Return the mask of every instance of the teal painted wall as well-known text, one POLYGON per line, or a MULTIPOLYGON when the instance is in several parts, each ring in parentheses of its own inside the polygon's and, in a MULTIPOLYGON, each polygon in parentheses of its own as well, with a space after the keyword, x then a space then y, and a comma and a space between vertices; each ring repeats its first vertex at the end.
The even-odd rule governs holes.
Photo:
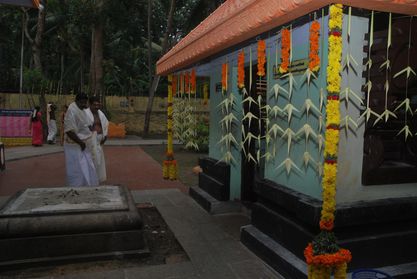
MULTIPOLYGON (((307 144, 304 135, 300 135, 297 139, 292 142, 289 157, 287 150, 287 138, 279 138, 276 142, 276 157, 271 161, 266 163, 265 168, 265 178, 305 194, 321 199, 321 180, 316 168, 310 164, 306 167, 304 164, 303 156, 304 152, 308 151, 316 162, 323 162, 323 154, 319 151, 317 142, 310 137, 307 144), (288 174, 284 166, 279 167, 288 156, 298 167, 300 171, 293 168, 288 174)), ((302 111, 306 99, 310 98, 316 107, 320 108, 320 88, 326 89, 327 46, 327 31, 321 32, 320 41, 320 47, 321 65, 317 78, 312 81, 308 87, 306 77, 302 73, 294 76, 296 84, 292 93, 291 104, 301 112, 295 112, 289 123, 285 115, 271 120, 270 126, 276 123, 284 130, 291 128, 296 134, 307 122, 318 135, 319 132, 319 119, 310 112, 308 118, 306 113, 302 111)), ((288 98, 280 95, 277 100, 274 95, 273 87, 276 83, 288 90, 289 89, 288 78, 278 79, 273 79, 273 67, 276 61, 280 62, 281 56, 280 52, 281 44, 281 37, 270 40, 271 47, 270 62, 268 65, 268 104, 272 107, 276 105, 283 109, 289 102, 288 98), (277 55, 277 46, 274 40, 278 42, 278 58, 277 55)), ((292 38, 293 61, 303 59, 308 59, 309 49, 309 33, 310 23, 293 29, 292 38)), ((322 24, 322 30, 327 30, 327 16, 323 21, 319 20, 322 24)), ((322 112, 323 120, 325 117, 325 109, 323 105, 322 112)), ((271 145, 269 149, 271 153, 273 148, 271 145)))
MULTIPOLYGON (((213 62, 212 71, 210 77, 210 90, 211 94, 210 101, 210 124, 209 147, 209 157, 219 160, 222 160, 225 152, 227 151, 224 145, 219 142, 224 134, 224 132, 220 123, 224 116, 221 107, 219 104, 228 96, 233 95, 235 99, 235 104, 233 108, 233 113, 238 120, 232 124, 232 132, 237 142, 240 142, 241 136, 242 102, 242 97, 239 93, 237 86, 237 67, 232 67, 233 62, 230 62, 229 67, 228 83, 229 83, 227 95, 223 96, 221 92, 216 92, 216 84, 221 83, 221 60, 217 60, 217 62, 213 62)), ((230 187, 230 200, 240 199, 241 187, 241 163, 240 146, 232 146, 231 151, 235 161, 230 163, 231 168, 230 187)))

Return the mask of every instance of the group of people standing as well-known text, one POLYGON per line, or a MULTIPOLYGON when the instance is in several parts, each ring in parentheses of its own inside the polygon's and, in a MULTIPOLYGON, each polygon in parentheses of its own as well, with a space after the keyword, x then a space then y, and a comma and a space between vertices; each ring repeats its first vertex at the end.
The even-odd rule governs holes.
MULTIPOLYGON (((100 109, 101 105, 99 98, 95 96, 89 97, 85 93, 80 93, 75 96, 75 101, 69 105, 63 113, 62 118, 61 137, 64 136, 63 140, 66 168, 66 184, 71 187, 90 186, 97 186, 107 179, 104 153, 102 147, 107 139, 109 121, 100 109)), ((43 140, 41 116, 40 108, 37 106, 34 111, 31 119, 32 137, 32 145, 37 146, 42 145, 43 140)), ((48 135, 47 139, 48 143, 55 143, 55 139, 57 132, 55 113, 56 107, 50 102, 47 107, 48 135)))

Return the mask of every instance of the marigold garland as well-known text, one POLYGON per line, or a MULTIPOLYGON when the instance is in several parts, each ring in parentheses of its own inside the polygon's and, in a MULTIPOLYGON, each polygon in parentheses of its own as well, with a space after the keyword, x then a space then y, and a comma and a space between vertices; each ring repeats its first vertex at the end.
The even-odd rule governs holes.
POLYGON ((287 73, 290 62, 290 57, 291 37, 290 30, 284 27, 281 31, 281 64, 279 68, 279 72, 282 74, 287 73))
POLYGON ((228 65, 229 64, 225 63, 223 64, 222 65, 222 92, 226 92, 227 90, 227 83, 228 69, 228 65))
POLYGON ((245 57, 244 59, 244 50, 242 50, 238 55, 238 88, 241 89, 245 86, 244 81, 245 77, 244 64, 245 57))
POLYGON ((258 43, 258 62, 257 66, 258 70, 257 75, 261 77, 265 76, 265 71, 266 55, 265 51, 266 47, 265 40, 259 40, 258 43))
POLYGON ((190 94, 190 74, 189 72, 185 72, 184 78, 185 80, 185 92, 186 94, 190 94))
POLYGON ((180 92, 181 96, 185 93, 184 88, 184 74, 182 73, 180 73, 180 78, 179 76, 180 84, 180 92))
POLYGON ((163 160, 163 179, 169 179, 173 180, 177 179, 176 162, 174 159, 173 144, 173 75, 168 75, 168 93, 167 116, 167 148, 166 152, 167 160, 163 160), (172 166, 173 162, 175 162, 175 167, 172 166), (172 169, 175 168, 175 170, 172 169))
MULTIPOLYGON (((308 278, 313 279, 317 278, 324 279, 330 279, 332 272, 335 279, 346 279, 347 264, 351 259, 351 254, 349 250, 338 248, 335 242, 335 238, 332 231, 334 226, 334 215, 336 208, 336 199, 337 157, 338 152, 340 120, 339 97, 341 82, 341 76, 342 36, 343 5, 339 4, 330 5, 329 18, 329 45, 327 75, 327 87, 328 95, 326 107, 326 123, 324 161, 322 184, 323 190, 323 201, 320 224, 320 229, 333 237, 328 248, 336 246, 337 252, 328 253, 321 251, 315 251, 312 242, 307 246, 304 253, 308 267, 308 278)), ((310 35, 310 61, 309 66, 310 70, 314 71, 314 61, 317 62, 313 57, 312 49, 315 50, 315 43, 313 37, 314 30, 319 30, 319 26, 313 23, 310 35)), ((317 56, 318 54, 318 36, 317 38, 317 56)), ((317 235, 314 242, 318 240, 317 235)))
POLYGON ((172 80, 172 95, 175 96, 177 95, 177 86, 178 78, 177 80, 178 76, 177 75, 173 75, 172 80))
POLYGON ((196 72, 194 68, 193 68, 191 72, 190 84, 190 88, 191 94, 195 94, 196 92, 196 72))
POLYGON ((319 48, 320 24, 318 21, 315 21, 311 24, 310 29, 310 38, 309 36, 310 41, 309 62, 309 69, 314 72, 316 72, 319 70, 320 66, 319 48))

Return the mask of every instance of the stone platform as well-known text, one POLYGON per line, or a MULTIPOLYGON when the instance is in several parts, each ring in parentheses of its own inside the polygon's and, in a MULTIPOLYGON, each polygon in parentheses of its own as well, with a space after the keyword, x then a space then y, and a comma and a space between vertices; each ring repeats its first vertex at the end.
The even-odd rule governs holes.
POLYGON ((32 265, 42 263, 51 263, 59 261, 71 261, 91 259, 133 256, 142 256, 148 253, 143 237, 142 222, 128 188, 116 186, 101 186, 94 187, 71 188, 67 187, 51 188, 30 188, 18 193, 10 199, 0 211, 0 251, 4 251, 0 256, 0 268, 11 268, 23 265, 32 265))

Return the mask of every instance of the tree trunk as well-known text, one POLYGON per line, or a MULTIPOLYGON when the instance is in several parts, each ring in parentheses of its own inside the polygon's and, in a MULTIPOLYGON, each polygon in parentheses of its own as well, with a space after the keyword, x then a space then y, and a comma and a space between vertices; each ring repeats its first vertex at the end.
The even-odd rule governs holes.
POLYGON ((103 37, 104 33, 102 16, 101 15, 104 2, 103 0, 99 0, 97 3, 97 8, 100 15, 98 20, 93 24, 92 31, 91 61, 90 66, 90 86, 91 94, 99 97, 100 99, 104 99, 103 84, 103 37))
POLYGON ((151 26, 152 7, 152 0, 148 0, 148 17, 147 21, 148 27, 148 81, 150 85, 152 81, 152 47, 151 26))
MULTIPOLYGON (((155 93, 159 83, 160 77, 158 74, 154 74, 153 81, 151 86, 149 89, 149 95, 148 102, 145 114, 144 127, 144 135, 148 135, 149 131, 150 119, 152 111, 152 107, 155 93)), ((173 16, 175 8, 175 0, 171 0, 170 10, 169 13, 167 21, 167 29, 164 35, 162 46, 161 57, 166 52, 168 45, 168 41, 169 35, 172 31, 173 16)))

